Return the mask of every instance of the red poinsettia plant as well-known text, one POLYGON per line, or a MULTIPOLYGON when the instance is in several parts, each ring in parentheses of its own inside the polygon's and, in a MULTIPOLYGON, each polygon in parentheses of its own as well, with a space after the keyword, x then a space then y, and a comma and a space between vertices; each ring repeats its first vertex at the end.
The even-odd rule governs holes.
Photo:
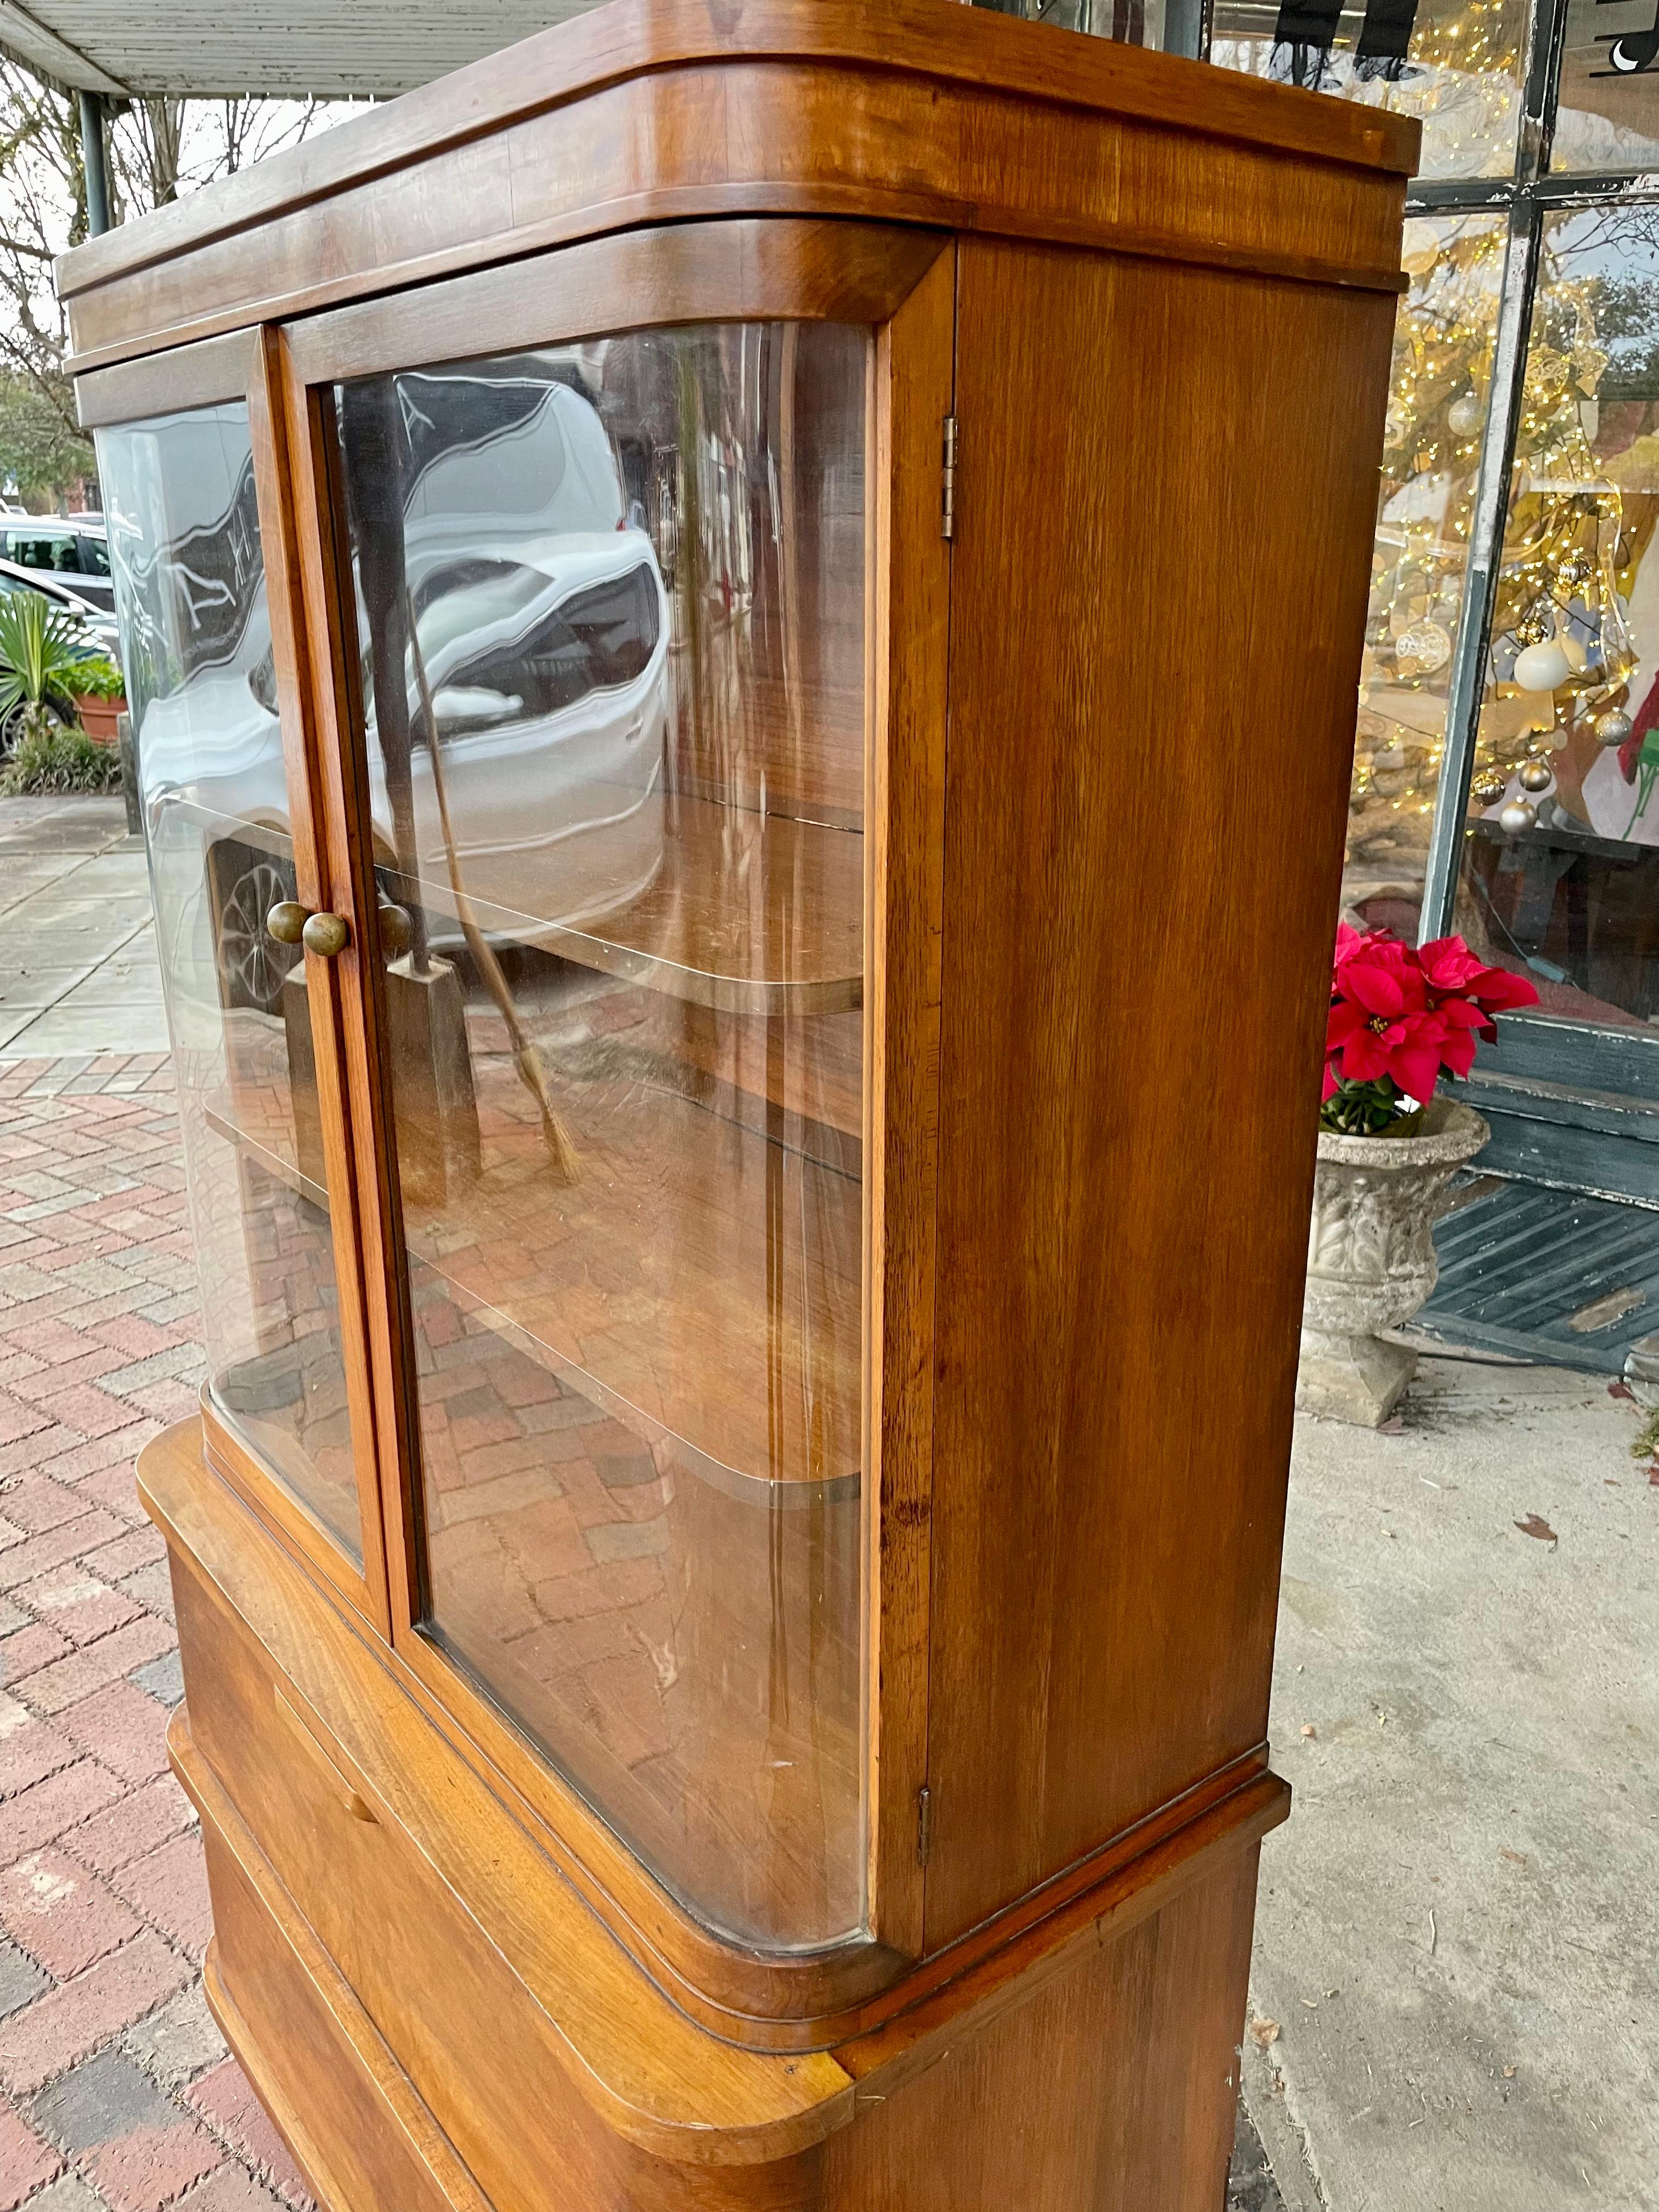
POLYGON ((1345 925, 1339 929, 1334 965, 1321 1124, 1327 1130, 1347 1135, 1404 1134, 1416 1126, 1442 1073, 1467 1077, 1476 1056, 1477 1037, 1495 1038, 1495 1013, 1536 1003, 1537 991, 1524 977, 1480 963, 1459 936, 1445 937, 1413 949, 1384 928, 1362 933, 1345 925))

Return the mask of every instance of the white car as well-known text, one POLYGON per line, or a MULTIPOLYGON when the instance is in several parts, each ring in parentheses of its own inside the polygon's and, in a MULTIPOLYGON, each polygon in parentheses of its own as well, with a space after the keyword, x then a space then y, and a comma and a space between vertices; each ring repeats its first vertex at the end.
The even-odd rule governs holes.
POLYGON ((113 612, 88 600, 72 582, 52 574, 35 571, 8 560, 0 559, 0 592, 9 593, 36 592, 84 625, 88 636, 89 647, 118 663, 118 634, 113 612))
POLYGON ((101 515, 36 516, 21 514, 0 515, 0 559, 42 575, 57 579, 112 620, 114 611, 114 592, 106 541, 105 520, 101 515))
MULTIPOLYGON (((667 597, 649 535, 629 518, 611 441, 592 406, 566 383, 542 380, 483 438, 428 439, 404 506, 404 568, 425 675, 432 697, 458 860, 480 926, 491 939, 533 945, 626 905, 648 888, 663 864, 662 788, 670 696, 667 597)), ((155 845, 166 842, 166 816, 181 811, 204 828, 222 985, 230 1003, 274 1009, 291 958, 263 929, 270 905, 294 894, 286 854, 289 818, 264 581, 247 550, 251 472, 223 506, 224 460, 199 476, 222 486, 220 516, 161 550, 173 566, 171 621, 147 632, 145 610, 158 605, 155 576, 135 574, 123 594, 130 651, 153 666, 178 666, 181 634, 192 639, 184 681, 148 700, 136 736, 140 785, 155 845)), ((399 869, 368 654, 361 665, 377 866, 391 897, 422 907, 433 942, 459 941, 413 653, 404 656, 417 884, 399 869)), ((466 376, 401 379, 400 386, 441 385, 456 424, 469 417, 466 376)), ((118 573, 154 553, 113 514, 118 573)), ((167 488, 191 473, 176 450, 166 459, 167 488)), ((191 416, 168 426, 187 438, 191 416)))

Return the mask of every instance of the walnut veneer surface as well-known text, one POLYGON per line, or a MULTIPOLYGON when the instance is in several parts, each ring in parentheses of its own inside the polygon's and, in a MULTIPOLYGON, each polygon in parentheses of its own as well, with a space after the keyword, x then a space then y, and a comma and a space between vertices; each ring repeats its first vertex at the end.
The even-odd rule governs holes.
MULTIPOLYGON (((1321 1044, 1412 125, 1389 115, 929 0, 638 0, 560 28, 72 255, 60 266, 88 417, 105 424, 248 393, 300 897, 347 921, 338 959, 308 955, 287 1020, 246 1020, 200 1119, 224 1189, 256 1188, 276 1240, 331 1239, 346 1403, 317 1432, 338 1498, 298 1498, 226 1395, 149 1449, 141 1479, 173 1558, 187 1688, 173 1758, 204 1817, 216 1920, 209 1996, 321 2198, 339 2210, 796 2206, 832 2212, 1214 2212, 1226 2166, 1259 1840, 1286 1808, 1264 1744, 1321 1044), (480 1164, 453 1180, 442 1115, 393 1096, 377 866, 334 393, 337 380, 619 331, 798 319, 866 328, 863 701, 842 681, 810 713, 786 651, 764 665, 745 770, 680 729, 666 744, 685 831, 635 906, 562 933, 553 1090, 586 1171, 555 1189, 507 1024, 475 995, 462 1027, 480 1164), (835 1925, 820 1780, 862 1817, 862 1916, 844 1938, 775 1949, 721 1931, 811 1895, 835 1925), (810 1275, 792 1272, 779 1224, 826 1223, 810 1275), (672 1889, 648 1871, 687 1839, 709 1880, 672 1889), (799 1404, 740 1384, 765 1364, 815 1378, 799 1404), (831 1633, 812 1613, 839 1576, 864 1632, 831 1633), (956 424, 953 532, 941 530, 945 417, 956 424), (356 1485, 362 1562, 331 1540, 356 1485), (787 1651, 768 1622, 816 1621, 787 1651)), ((780 550, 769 607, 786 625, 803 580, 780 550)), ((443 882, 422 860, 410 899, 445 915, 443 882)), ((550 917, 530 884, 495 915, 550 917)))

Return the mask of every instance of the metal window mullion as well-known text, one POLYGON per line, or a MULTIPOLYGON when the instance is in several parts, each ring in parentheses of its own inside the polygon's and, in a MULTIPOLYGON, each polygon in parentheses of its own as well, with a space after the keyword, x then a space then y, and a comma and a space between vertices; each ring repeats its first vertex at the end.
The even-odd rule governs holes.
POLYGON ((1523 183, 1534 182, 1548 173, 1553 149, 1569 0, 1539 0, 1531 19, 1516 174, 1523 183))
POLYGON ((1504 264, 1488 413, 1479 469, 1455 650, 1449 686, 1444 743, 1436 808, 1429 842, 1419 921, 1419 943, 1446 934, 1452 927, 1468 805, 1485 690, 1498 578, 1500 571, 1539 254, 1540 218, 1530 196, 1522 193, 1512 206, 1504 264))

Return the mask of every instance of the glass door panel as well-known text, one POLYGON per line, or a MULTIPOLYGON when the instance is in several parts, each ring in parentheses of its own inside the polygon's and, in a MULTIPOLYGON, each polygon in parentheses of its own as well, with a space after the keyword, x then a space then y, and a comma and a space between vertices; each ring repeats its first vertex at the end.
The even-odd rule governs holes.
POLYGON ((337 393, 360 644, 361 726, 380 861, 385 1000, 412 1321, 426 1600, 424 1626, 697 1914, 740 1940, 775 1948, 819 1944, 857 1928, 864 1914, 860 1698, 866 438, 869 333, 841 326, 759 325, 643 333, 346 384, 337 393))
POLYGON ((1516 458, 1493 617, 1492 655, 1467 821, 1457 926, 1485 957, 1526 974, 1540 993, 1539 1015, 1651 1037, 1659 1020, 1659 362, 1651 302, 1659 282, 1659 204, 1564 210, 1546 225, 1517 432, 1516 458))
POLYGON ((363 1559, 303 956, 269 937, 264 921, 272 904, 296 897, 291 811, 277 715, 247 405, 242 401, 99 431, 97 442, 179 1099, 212 1401, 222 1419, 359 1567, 363 1559))

